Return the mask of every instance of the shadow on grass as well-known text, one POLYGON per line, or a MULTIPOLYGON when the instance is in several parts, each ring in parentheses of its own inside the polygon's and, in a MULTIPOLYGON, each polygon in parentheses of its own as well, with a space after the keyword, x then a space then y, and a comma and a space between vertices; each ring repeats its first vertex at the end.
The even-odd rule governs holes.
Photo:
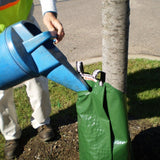
POLYGON ((132 143, 132 147, 134 155, 135 160, 160 160, 160 131, 160 127, 154 127, 156 128, 151 128, 141 132, 133 139, 132 143))
MULTIPOLYGON (((144 70, 144 69, 134 73, 128 75, 128 87, 127 96, 129 99, 128 104, 130 108, 129 111, 129 118, 136 119, 149 118, 157 116, 160 116, 160 68, 156 68, 152 69, 148 69, 144 70), (138 94, 141 94, 142 98, 142 99, 138 98, 138 94)), ((160 127, 154 127, 156 128, 151 128, 140 132, 132 141, 132 146, 134 157, 135 160, 160 160, 160 127)))
MULTIPOLYGON (((59 130, 58 128, 64 125, 68 125, 69 124, 75 123, 77 120, 76 106, 75 104, 70 107, 64 110, 59 111, 59 113, 57 114, 55 114, 50 117, 51 119, 51 125, 54 131, 55 135, 54 141, 55 140, 61 139, 60 138, 59 130)), ((26 145, 29 140, 37 135, 37 131, 36 130, 31 127, 33 126, 29 126, 22 130, 22 136, 19 149, 18 157, 23 153, 25 145, 26 145)))
POLYGON ((131 74, 128 75, 128 79, 127 96, 129 98, 128 102, 129 108, 129 115, 133 116, 136 119, 153 117, 154 116, 160 116, 160 89, 159 92, 159 96, 158 94, 158 90, 160 87, 160 68, 155 68, 153 69, 141 70, 135 73, 131 74), (137 95, 138 94, 144 94, 143 100, 139 99, 137 95), (148 95, 150 97, 146 99, 145 99, 148 95), (153 90, 153 95, 151 91, 151 90, 153 90))
POLYGON ((52 115, 51 118, 51 122, 52 126, 54 126, 58 127, 64 125, 70 124, 76 122, 77 120, 76 105, 77 104, 73 104, 72 106, 64 110, 59 111, 59 113, 57 114, 52 115))

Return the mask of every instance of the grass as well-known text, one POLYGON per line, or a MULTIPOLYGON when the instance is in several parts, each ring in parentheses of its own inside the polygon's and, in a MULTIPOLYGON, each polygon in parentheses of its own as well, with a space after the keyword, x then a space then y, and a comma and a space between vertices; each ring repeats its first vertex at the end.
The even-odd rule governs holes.
MULTIPOLYGON (((128 76, 127 103, 128 113, 136 119, 148 118, 151 122, 156 124, 160 122, 160 109, 159 105, 160 101, 160 61, 155 61, 140 59, 134 60, 129 60, 128 67, 128 76)), ((76 117, 75 112, 75 105, 77 97, 76 93, 62 86, 51 81, 49 81, 49 85, 50 97, 52 109, 51 116, 56 115, 60 112, 62 113, 61 118, 67 114, 71 114, 68 116, 76 117), (69 113, 63 111, 68 109, 70 108, 69 113)), ((14 90, 14 96, 19 123, 22 129, 24 129, 30 125, 30 119, 32 111, 29 102, 28 98, 25 91, 25 86, 14 90)), ((85 66, 85 72, 91 73, 96 69, 101 69, 101 63, 96 63, 96 64, 85 66)), ((3 156, 3 149, 5 141, 2 135, 0 133, 0 160, 3 156)))
POLYGON ((129 60, 128 69, 128 90, 127 94, 128 100, 128 112, 132 115, 137 119, 146 118, 153 118, 150 120, 155 121, 160 121, 160 106, 159 108, 160 100, 160 63, 159 61, 155 61, 140 59, 136 59, 138 60, 129 60))

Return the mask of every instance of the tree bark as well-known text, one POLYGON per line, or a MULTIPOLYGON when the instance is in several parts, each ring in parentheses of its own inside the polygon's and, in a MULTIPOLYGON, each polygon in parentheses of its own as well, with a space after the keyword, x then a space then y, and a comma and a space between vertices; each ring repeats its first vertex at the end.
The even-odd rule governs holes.
POLYGON ((128 47, 129 27, 129 0, 102 0, 102 52, 102 69, 106 74, 106 82, 110 84, 115 88, 123 92, 126 92, 127 76, 128 51, 128 47))

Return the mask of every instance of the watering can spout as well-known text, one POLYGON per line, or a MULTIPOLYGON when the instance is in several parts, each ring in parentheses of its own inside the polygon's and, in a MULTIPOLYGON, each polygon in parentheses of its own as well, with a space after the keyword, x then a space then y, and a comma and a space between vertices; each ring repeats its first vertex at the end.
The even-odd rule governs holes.
POLYGON ((32 57, 39 71, 40 75, 42 75, 53 81, 66 87, 76 92, 89 90, 89 86, 87 84, 82 78, 75 70, 67 60, 67 59, 65 56, 55 45, 51 44, 52 42, 50 41, 49 43, 47 40, 47 46, 50 42, 50 47, 48 50, 46 45, 42 46, 41 46, 34 51, 32 53, 32 57))
POLYGON ((30 39, 23 42, 23 44, 25 48, 28 53, 31 53, 46 41, 51 38, 55 38, 58 36, 52 36, 50 32, 48 31, 44 32, 43 32, 30 39))

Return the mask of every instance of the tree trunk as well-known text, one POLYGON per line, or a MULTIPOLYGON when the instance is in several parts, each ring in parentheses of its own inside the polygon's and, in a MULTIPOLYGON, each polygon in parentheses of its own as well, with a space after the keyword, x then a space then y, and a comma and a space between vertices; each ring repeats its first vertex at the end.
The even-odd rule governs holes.
POLYGON ((115 88, 123 92, 127 91, 126 90, 127 78, 127 73, 128 53, 128 47, 129 17, 129 0, 102 0, 102 28, 103 26, 102 33, 102 69, 106 74, 106 81, 110 84, 115 88))

